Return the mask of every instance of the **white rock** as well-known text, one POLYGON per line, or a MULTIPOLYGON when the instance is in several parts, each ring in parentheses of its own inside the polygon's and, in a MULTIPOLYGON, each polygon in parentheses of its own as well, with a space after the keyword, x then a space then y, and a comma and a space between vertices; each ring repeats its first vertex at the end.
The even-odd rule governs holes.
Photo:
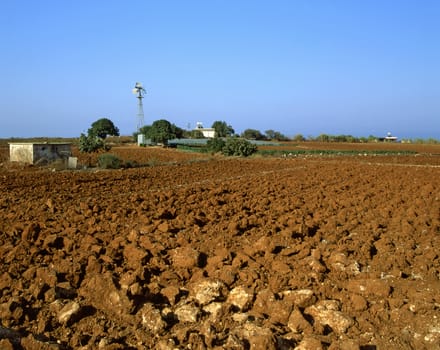
POLYGON ((263 327, 261 327, 249 322, 247 322, 243 324, 243 326, 236 329, 234 333, 241 339, 246 339, 249 344, 249 350, 276 350, 276 343, 275 338, 270 329, 263 327))
POLYGON ((349 273, 355 275, 359 274, 360 272, 360 267, 358 262, 357 261, 349 260, 345 254, 341 252, 335 252, 328 258, 328 263, 332 269, 349 273))
POLYGON ((216 280, 204 280, 192 286, 192 293, 193 297, 197 300, 200 305, 205 305, 210 303, 214 301, 223 295, 223 293, 225 286, 222 281, 216 280))
POLYGON ((241 329, 242 332, 245 336, 247 338, 254 335, 272 335, 272 331, 268 328, 262 327, 257 325, 253 323, 248 322, 246 323, 245 323, 241 329))
POLYGON ((311 256, 305 259, 305 260, 313 271, 317 273, 322 273, 326 271, 326 267, 317 259, 311 256))
POLYGON ((198 321, 198 319, 200 312, 199 308, 193 305, 189 304, 180 304, 182 305, 178 305, 174 311, 174 313, 180 322, 185 322, 194 323, 198 321))
POLYGON ((243 311, 247 309, 250 305, 253 299, 253 293, 248 292, 244 287, 238 286, 231 290, 228 296, 227 301, 229 303, 235 306, 239 309, 243 311))
POLYGON ((246 313, 236 313, 232 315, 232 318, 235 322, 242 323, 248 320, 248 314, 246 313))
POLYGON ((104 337, 103 339, 102 337, 98 344, 98 349, 103 349, 109 345, 109 343, 110 343, 108 338, 104 337))
POLYGON ((58 321, 63 324, 68 322, 71 318, 74 315, 78 313, 80 309, 80 305, 76 302, 72 301, 65 305, 59 312, 58 317, 58 321))
POLYGON ((203 307, 203 310, 208 313, 210 314, 210 318, 213 320, 217 320, 219 316, 221 313, 222 306, 223 304, 219 302, 213 302, 203 307))
POLYGON ((354 275, 356 275, 360 274, 360 266, 358 262, 356 261, 352 261, 346 266, 346 270, 350 273, 354 275))
POLYGON ((440 325, 434 325, 429 328, 429 333, 425 335, 424 340, 429 343, 434 343, 439 344, 440 342, 440 325))
POLYGON ((309 289, 299 289, 297 290, 289 290, 281 292, 280 294, 283 299, 291 302, 296 306, 304 308, 305 307, 313 305, 313 304, 316 300, 315 296, 313 291, 309 289))
POLYGON ((140 316, 142 325, 148 330, 154 334, 157 334, 163 330, 166 326, 166 322, 162 318, 160 311, 151 304, 144 304, 137 314, 140 316))
POLYGON ((333 329, 337 334, 342 334, 346 332, 349 327, 353 325, 353 321, 350 317, 339 311, 339 303, 335 300, 325 300, 319 302, 316 304, 305 309, 304 313, 310 315, 318 322, 323 325, 327 325, 333 329))

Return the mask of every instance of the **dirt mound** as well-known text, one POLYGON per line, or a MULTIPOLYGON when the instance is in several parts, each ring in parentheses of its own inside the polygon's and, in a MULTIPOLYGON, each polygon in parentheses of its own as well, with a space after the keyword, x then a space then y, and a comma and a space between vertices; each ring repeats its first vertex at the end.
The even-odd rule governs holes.
MULTIPOLYGON (((116 171, 23 171, 3 169, 0 175, 0 291, 0 348, 5 349, 299 349, 435 349, 440 342, 440 256, 440 169, 426 157, 411 164, 411 158, 381 158, 380 163, 360 157, 299 159, 230 159, 214 158, 209 161, 187 161, 116 171)), ((179 157, 182 153, 174 150, 166 151, 179 157)))

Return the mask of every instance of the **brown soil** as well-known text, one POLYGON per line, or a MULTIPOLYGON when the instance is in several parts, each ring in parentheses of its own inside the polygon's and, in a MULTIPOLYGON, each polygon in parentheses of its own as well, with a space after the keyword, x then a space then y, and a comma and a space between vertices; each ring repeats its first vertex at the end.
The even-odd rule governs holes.
POLYGON ((329 349, 439 349, 440 339, 440 172, 438 155, 377 156, 228 159, 169 150, 122 147, 112 150, 123 157, 149 166, 122 170, 61 171, 4 163, 0 169, 0 349, 329 349))

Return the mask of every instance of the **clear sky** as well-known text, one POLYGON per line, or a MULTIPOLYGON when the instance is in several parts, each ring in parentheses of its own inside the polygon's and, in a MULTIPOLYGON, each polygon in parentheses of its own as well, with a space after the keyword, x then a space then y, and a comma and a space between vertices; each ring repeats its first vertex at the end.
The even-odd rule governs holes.
POLYGON ((306 136, 350 134, 356 136, 384 136, 388 131, 401 138, 440 138, 440 0, 115 0, 0 0, 0 137, 60 136, 75 137, 86 131, 94 121, 103 117, 111 119, 124 135, 131 135, 137 126, 137 100, 131 91, 138 80, 148 90, 144 100, 145 125, 159 119, 166 119, 182 128, 194 128, 198 120, 209 128, 215 120, 226 121, 239 133, 248 128, 264 131, 272 128, 288 136, 299 134, 306 136))

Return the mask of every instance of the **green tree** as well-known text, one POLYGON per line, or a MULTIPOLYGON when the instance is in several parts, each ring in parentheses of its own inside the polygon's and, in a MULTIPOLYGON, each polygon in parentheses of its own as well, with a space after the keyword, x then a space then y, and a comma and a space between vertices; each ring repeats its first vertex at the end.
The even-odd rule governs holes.
POLYGON ((150 139, 150 135, 151 125, 145 125, 140 128, 139 129, 139 130, 134 132, 133 134, 133 138, 134 142, 137 142, 138 140, 138 135, 143 134, 141 135, 145 135, 145 138, 150 139))
POLYGON ((316 141, 321 142, 330 142, 331 138, 331 136, 326 134, 322 134, 318 135, 315 139, 316 141))
POLYGON ((212 124, 212 128, 214 128, 216 133, 216 136, 219 137, 228 137, 232 136, 235 132, 231 125, 229 125, 224 121, 216 121, 212 124))
POLYGON ((146 125, 142 126, 139 130, 139 134, 143 134, 144 135, 148 138, 149 137, 152 126, 150 125, 146 125))
POLYGON ((205 138, 202 132, 203 131, 197 130, 192 130, 188 132, 188 137, 190 138, 197 139, 201 139, 205 138))
POLYGON ((179 139, 184 137, 185 131, 185 130, 179 127, 174 124, 171 124, 172 131, 175 136, 174 137, 179 139))
POLYGON ((297 142, 301 142, 306 140, 304 136, 301 134, 295 134, 297 135, 293 136, 292 140, 297 142))
POLYGON ((90 153, 105 148, 110 149, 105 144, 105 139, 108 135, 115 136, 119 136, 119 129, 114 125, 112 121, 106 118, 102 118, 90 124, 92 125, 88 130, 87 135, 81 132, 78 145, 80 152, 86 153, 90 153))
POLYGON ((251 129, 247 129, 242 132, 241 137, 242 137, 246 139, 263 140, 266 138, 259 130, 251 129))
POLYGON ((266 130, 265 132, 267 139, 279 141, 287 141, 290 139, 278 131, 271 130, 266 130))
POLYGON ((146 135, 147 138, 151 138, 152 141, 157 143, 161 143, 165 145, 167 145, 169 140, 176 138, 175 130, 170 122, 164 119, 160 119, 162 120, 158 120, 154 121, 152 125, 148 135, 146 135))
POLYGON ((106 118, 102 118, 92 123, 91 127, 88 130, 88 135, 91 136, 95 136, 104 139, 109 135, 112 136, 119 136, 119 130, 110 119, 106 118))
POLYGON ((271 129, 265 131, 265 136, 266 134, 267 139, 272 140, 276 139, 275 138, 275 131, 271 129))

